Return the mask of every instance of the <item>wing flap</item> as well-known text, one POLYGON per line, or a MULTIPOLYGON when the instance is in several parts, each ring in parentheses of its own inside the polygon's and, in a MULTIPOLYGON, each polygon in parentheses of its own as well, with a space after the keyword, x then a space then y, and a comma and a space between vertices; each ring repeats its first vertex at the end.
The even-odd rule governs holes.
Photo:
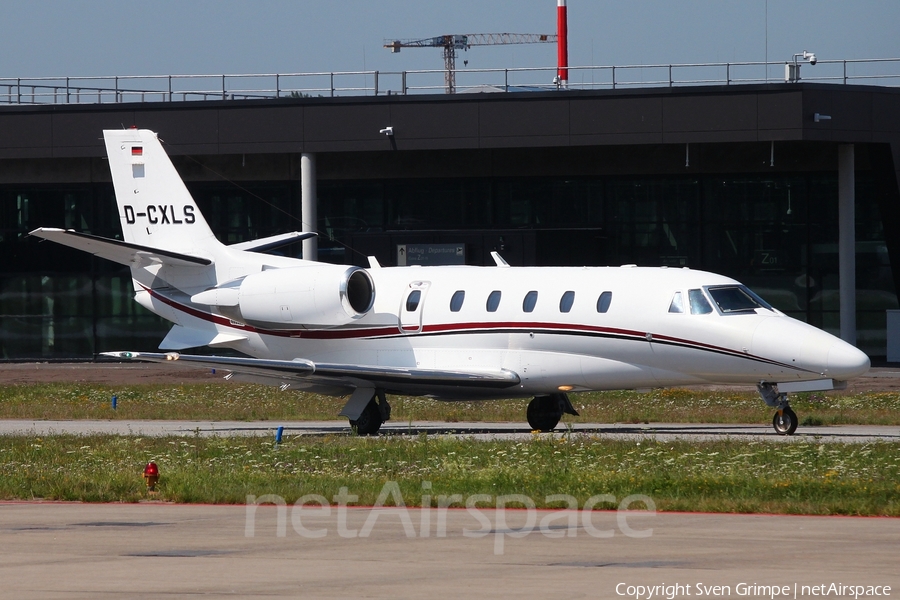
POLYGON ((186 355, 175 352, 161 353, 137 352, 106 352, 101 354, 106 357, 129 360, 176 364, 180 366, 195 366, 211 368, 219 368, 252 375, 259 375, 265 377, 276 377, 289 380, 303 378, 315 373, 315 366, 311 361, 299 360, 290 361, 232 357, 186 355))

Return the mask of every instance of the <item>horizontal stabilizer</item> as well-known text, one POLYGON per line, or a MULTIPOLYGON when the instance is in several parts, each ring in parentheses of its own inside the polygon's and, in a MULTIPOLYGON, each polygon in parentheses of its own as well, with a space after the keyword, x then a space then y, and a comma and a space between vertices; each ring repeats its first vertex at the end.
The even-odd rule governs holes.
POLYGON ((229 248, 246 251, 258 252, 262 252, 318 236, 316 232, 295 232, 287 233, 268 237, 229 245, 229 248))
POLYGON ((189 266, 194 267, 211 265, 212 261, 206 258, 177 253, 83 233, 55 228, 40 228, 30 232, 30 235, 75 248, 112 261, 128 266, 157 263, 173 266, 189 266))
POLYGON ((164 350, 179 350, 187 348, 207 346, 219 346, 230 343, 247 339, 246 336, 222 333, 215 330, 203 330, 190 328, 179 325, 174 325, 158 347, 164 350))
POLYGON ((393 384, 409 383, 469 387, 507 388, 520 383, 520 377, 515 372, 505 369, 493 369, 462 371, 458 370, 444 370, 328 363, 315 363, 306 359, 278 360, 236 357, 182 355, 178 353, 106 352, 104 356, 120 359, 156 362, 181 362, 209 368, 220 368, 242 373, 286 380, 297 379, 313 379, 327 383, 368 382, 377 387, 388 387, 393 384))

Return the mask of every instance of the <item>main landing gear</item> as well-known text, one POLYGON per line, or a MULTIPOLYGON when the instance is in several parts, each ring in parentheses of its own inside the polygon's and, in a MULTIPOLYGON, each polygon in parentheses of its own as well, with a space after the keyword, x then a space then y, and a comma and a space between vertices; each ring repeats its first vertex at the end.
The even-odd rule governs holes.
POLYGON ((798 418, 795 412, 790 408, 786 393, 782 392, 778 392, 776 387, 772 384, 768 383, 759 383, 757 388, 761 396, 768 406, 775 408, 777 411, 773 418, 773 426, 776 432, 781 435, 792 435, 796 431, 798 424, 798 418))
POLYGON ((526 414, 528 422, 532 430, 547 432, 551 431, 556 427, 564 413, 579 416, 565 393, 560 393, 542 396, 535 396, 528 405, 526 414))
POLYGON ((351 396, 340 415, 348 417, 352 429, 359 435, 373 435, 377 433, 384 422, 390 419, 391 408, 386 398, 384 391, 380 389, 376 390, 369 388, 357 388, 351 396))

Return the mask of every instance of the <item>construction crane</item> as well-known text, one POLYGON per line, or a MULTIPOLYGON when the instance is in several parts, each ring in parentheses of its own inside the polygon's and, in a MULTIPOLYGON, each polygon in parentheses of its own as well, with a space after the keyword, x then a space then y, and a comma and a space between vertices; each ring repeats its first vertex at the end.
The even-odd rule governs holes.
POLYGON ((445 81, 446 93, 450 94, 455 93, 455 64, 458 49, 465 51, 474 46, 508 44, 557 43, 557 35, 546 34, 487 33, 489 34, 446 35, 416 40, 385 40, 384 47, 391 49, 392 53, 400 52, 401 48, 442 47, 445 66, 445 81))

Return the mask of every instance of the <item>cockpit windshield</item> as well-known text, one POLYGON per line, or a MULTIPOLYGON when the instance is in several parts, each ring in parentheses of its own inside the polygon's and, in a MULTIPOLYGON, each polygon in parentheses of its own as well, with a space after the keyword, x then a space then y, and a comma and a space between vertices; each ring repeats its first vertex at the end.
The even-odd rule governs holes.
POLYGON ((755 310, 761 308, 773 311, 774 309, 765 301, 745 286, 717 286, 706 288, 709 294, 716 304, 721 313, 725 314, 748 313, 755 312, 755 310))

